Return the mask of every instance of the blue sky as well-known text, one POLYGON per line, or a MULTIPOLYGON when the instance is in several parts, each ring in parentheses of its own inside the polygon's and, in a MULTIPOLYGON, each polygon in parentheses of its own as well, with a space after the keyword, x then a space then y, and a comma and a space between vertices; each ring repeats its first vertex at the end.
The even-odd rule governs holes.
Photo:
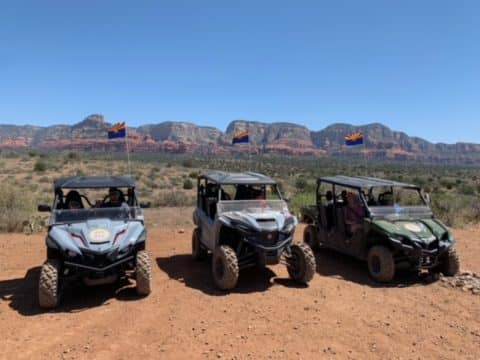
POLYGON ((187 121, 224 129, 234 118, 269 122, 284 121, 300 123, 316 131, 336 121, 357 124, 380 122, 390 127, 437 142, 480 141, 480 1, 399 1, 227 1, 18 1, 2 2, 0 6, 0 123, 49 125, 59 123, 73 124, 92 113, 103 113, 109 122, 126 120, 130 126, 172 120, 187 121))

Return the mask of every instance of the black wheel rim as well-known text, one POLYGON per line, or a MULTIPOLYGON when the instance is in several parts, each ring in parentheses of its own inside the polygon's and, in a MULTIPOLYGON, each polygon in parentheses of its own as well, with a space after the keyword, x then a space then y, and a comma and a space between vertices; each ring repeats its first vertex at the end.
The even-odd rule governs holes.
POLYGON ((292 272, 295 276, 298 276, 300 271, 299 256, 294 252, 292 252, 291 258, 289 264, 289 266, 292 272))
POLYGON ((312 236, 311 232, 308 232, 306 237, 306 241, 304 241, 308 244, 306 245, 312 246, 312 236))
POLYGON ((372 256, 371 262, 372 272, 376 274, 378 274, 381 270, 381 264, 380 260, 378 256, 374 255, 375 256, 372 256))
POLYGON ((224 266, 223 261, 219 258, 217 258, 215 262, 215 272, 216 276, 218 279, 222 279, 224 275, 225 269, 224 271, 224 266))

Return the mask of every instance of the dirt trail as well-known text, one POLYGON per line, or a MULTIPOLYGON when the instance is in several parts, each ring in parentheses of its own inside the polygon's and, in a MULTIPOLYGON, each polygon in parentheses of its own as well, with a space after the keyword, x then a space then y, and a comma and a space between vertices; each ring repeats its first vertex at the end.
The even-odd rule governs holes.
MULTIPOLYGON (((397 359, 480 359, 480 296, 405 275, 400 276, 393 285, 380 286, 370 281, 364 264, 331 252, 317 253, 318 273, 308 288, 298 287, 289 280, 284 266, 275 266, 263 271, 252 270, 241 273, 238 288, 229 294, 216 290, 211 279, 209 262, 197 263, 190 259, 191 226, 182 226, 186 232, 178 233, 179 226, 160 227, 160 223, 150 227, 148 248, 154 264, 154 286, 152 294, 146 298, 137 298, 133 285, 71 288, 67 291, 62 304, 56 311, 44 312, 37 305, 37 280, 45 252, 43 235, 0 234, 0 332, 2 336, 0 358, 93 359, 175 358, 278 359, 360 358, 397 359)), ((463 268, 480 273, 480 227, 455 232, 463 268)), ((302 234, 298 228, 297 239, 302 234)))

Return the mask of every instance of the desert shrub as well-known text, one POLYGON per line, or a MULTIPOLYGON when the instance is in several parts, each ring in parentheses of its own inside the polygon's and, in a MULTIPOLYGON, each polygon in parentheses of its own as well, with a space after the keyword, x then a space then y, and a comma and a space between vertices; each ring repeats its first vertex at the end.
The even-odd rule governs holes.
POLYGON ((39 178, 38 181, 38 182, 43 183, 49 183, 50 181, 50 180, 47 176, 43 176, 39 178))
POLYGON ((289 201, 288 205, 291 212, 298 215, 300 212, 300 208, 305 205, 314 205, 316 202, 316 196, 314 192, 302 192, 300 193, 296 193, 289 201))
POLYGON ((169 179, 172 186, 176 186, 182 184, 182 178, 178 177, 173 177, 169 179))
POLYGON ((198 177, 198 172, 190 172, 188 175, 190 178, 195 179, 198 177))
POLYGON ((188 190, 193 189, 193 182, 189 179, 188 178, 184 180, 183 185, 183 189, 188 190))
POLYGON ((187 168, 191 168, 195 166, 195 161, 193 159, 187 158, 182 161, 182 166, 187 168))
POLYGON ((66 157, 68 158, 66 159, 73 160, 79 160, 81 157, 79 153, 73 152, 69 152, 66 157))
POLYGON ((22 230, 24 222, 28 221, 31 216, 33 215, 35 208, 33 200, 30 194, 15 187, 8 185, 3 188, 3 194, 0 198, 0 232, 13 232, 22 230))
POLYGON ((86 175, 84 171, 81 169, 77 169, 76 174, 76 176, 84 176, 86 175))
POLYGON ((426 182, 425 178, 416 176, 412 179, 412 183, 418 186, 423 188, 427 184, 427 180, 426 182))
POLYGON ((453 187, 455 183, 449 179, 441 179, 440 181, 440 185, 445 188, 449 190, 451 190, 453 187))
POLYGON ((308 184, 306 179, 302 177, 298 177, 295 181, 295 188, 300 191, 301 191, 305 190, 308 184))
POLYGON ((36 161, 34 165, 34 171, 37 172, 43 172, 47 170, 48 166, 48 164, 43 160, 40 159, 36 161))
POLYGON ((458 190, 459 192, 460 193, 466 195, 474 195, 475 193, 475 188, 471 185, 463 183, 463 184, 460 185, 458 190))
POLYGON ((471 212, 474 208, 474 202, 472 198, 468 196, 463 196, 458 194, 444 193, 434 194, 431 197, 431 207, 436 216, 448 226, 457 227, 461 226, 473 220, 471 212))
POLYGON ((5 158, 10 159, 15 159, 20 157, 20 156, 17 152, 13 151, 8 151, 4 153, 3 153, 5 158))

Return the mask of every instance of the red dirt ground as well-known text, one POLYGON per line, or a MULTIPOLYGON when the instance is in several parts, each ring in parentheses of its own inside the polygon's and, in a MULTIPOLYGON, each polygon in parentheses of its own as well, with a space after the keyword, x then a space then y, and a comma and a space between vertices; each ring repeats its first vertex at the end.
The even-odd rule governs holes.
MULTIPOLYGON (((153 267, 153 292, 146 299, 135 296, 134 284, 89 287, 81 286, 68 289, 60 307, 53 311, 44 311, 37 306, 37 279, 45 255, 44 235, 0 234, 0 332, 2 336, 0 358, 53 359, 215 358, 238 359, 280 358, 297 359, 339 358, 343 359, 480 359, 480 296, 403 274, 392 285, 376 285, 368 276, 365 264, 328 251, 317 254, 317 274, 308 287, 300 287, 289 281, 285 267, 279 265, 263 270, 247 270, 241 274, 238 288, 228 294, 214 288, 208 262, 196 263, 190 257, 191 225, 163 225, 159 222, 150 226, 148 245, 153 267), (186 230, 179 234, 180 226, 186 230)), ((480 227, 454 231, 458 239, 457 248, 460 254, 463 268, 480 273, 480 227)), ((303 230, 300 226, 296 233, 299 240, 303 230)))

